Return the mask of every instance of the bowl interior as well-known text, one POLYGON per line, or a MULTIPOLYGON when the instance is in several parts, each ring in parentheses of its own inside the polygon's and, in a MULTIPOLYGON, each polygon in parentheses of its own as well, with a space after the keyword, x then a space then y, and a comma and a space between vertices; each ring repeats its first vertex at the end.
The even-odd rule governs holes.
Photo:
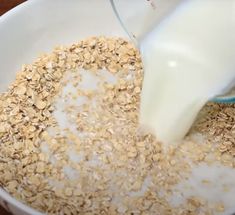
POLYGON ((128 37, 120 25, 112 9, 110 2, 106 0, 94 0, 90 1, 76 0, 32 0, 22 4, 4 15, 0 19, 0 30, 1 34, 0 45, 0 91, 4 90, 14 78, 16 72, 20 69, 22 64, 26 64, 31 62, 40 54, 52 50, 54 46, 70 44, 86 37, 101 35, 110 36, 117 36, 128 37))
MULTIPOLYGON (((20 70, 22 64, 26 64, 30 63, 42 53, 51 51, 55 46, 62 45, 68 45, 78 41, 87 37, 102 35, 107 36, 113 36, 128 37, 120 25, 112 9, 110 2, 106 0, 93 0, 89 1, 79 0, 31 0, 22 4, 0 17, 0 93, 7 89, 8 85, 15 79, 16 72, 20 70)), ((2 189, 0 189, 0 198, 9 203, 8 205, 11 211, 15 214, 41 214, 24 205, 13 198, 2 189)))

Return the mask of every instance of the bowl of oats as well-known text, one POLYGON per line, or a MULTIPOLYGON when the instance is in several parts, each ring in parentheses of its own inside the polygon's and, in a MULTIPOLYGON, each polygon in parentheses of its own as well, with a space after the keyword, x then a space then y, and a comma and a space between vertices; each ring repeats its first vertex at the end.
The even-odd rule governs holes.
POLYGON ((173 146, 164 151, 162 144, 150 133, 143 133, 139 130, 138 119, 143 70, 139 51, 130 41, 116 18, 109 1, 103 0, 92 1, 74 0, 39 0, 26 2, 4 15, 0 19, 0 136, 0 203, 13 214, 56 214, 74 215, 79 214, 146 214, 163 215, 212 214, 232 214, 234 210, 235 183, 234 154, 234 122, 235 110, 233 105, 209 103, 201 112, 194 126, 184 140, 177 146, 173 146))

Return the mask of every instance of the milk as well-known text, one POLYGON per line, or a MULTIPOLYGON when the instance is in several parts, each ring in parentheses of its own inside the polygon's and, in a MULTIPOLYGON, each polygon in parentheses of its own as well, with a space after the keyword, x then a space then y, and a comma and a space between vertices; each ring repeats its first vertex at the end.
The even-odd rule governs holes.
POLYGON ((225 91, 234 83, 235 79, 235 0, 189 0, 182 3, 176 10, 142 40, 140 46, 144 68, 144 78, 141 98, 140 115, 140 124, 150 129, 157 137, 161 141, 167 143, 174 143, 182 139, 187 133, 194 121, 198 113, 208 100, 225 91))

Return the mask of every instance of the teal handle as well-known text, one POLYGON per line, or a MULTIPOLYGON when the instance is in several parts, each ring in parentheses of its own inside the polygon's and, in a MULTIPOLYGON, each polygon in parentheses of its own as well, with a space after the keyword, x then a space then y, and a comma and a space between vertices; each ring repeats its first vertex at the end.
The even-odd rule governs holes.
POLYGON ((213 101, 211 102, 222 103, 226 104, 235 103, 235 97, 233 96, 226 96, 224 97, 217 97, 211 100, 213 101))

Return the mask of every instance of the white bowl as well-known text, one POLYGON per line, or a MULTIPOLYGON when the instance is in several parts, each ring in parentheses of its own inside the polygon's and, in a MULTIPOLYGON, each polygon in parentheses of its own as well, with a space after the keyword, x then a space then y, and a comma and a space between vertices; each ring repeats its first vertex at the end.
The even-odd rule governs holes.
MULTIPOLYGON (((70 44, 86 37, 98 35, 128 37, 120 25, 113 12, 110 2, 107 0, 29 0, 0 17, 0 91, 5 90, 10 83, 14 80, 16 72, 20 70, 22 64, 31 63, 40 53, 49 52, 56 46, 70 44)), ((23 204, 9 195, 9 194, 0 188, 0 204, 12 213, 16 215, 37 215, 42 214, 23 204)))
MULTIPOLYGON (((15 79, 16 72, 20 70, 22 64, 32 63, 40 53, 49 52, 57 45, 68 45, 90 36, 102 35, 109 36, 119 36, 128 38, 118 21, 113 11, 109 0, 29 0, 0 17, 0 92, 5 90, 10 83, 15 79)), ((0 204, 15 215, 41 215, 43 214, 23 204, 19 201, 10 196, 7 192, 0 188, 0 204)), ((203 170, 203 174, 195 175, 192 181, 196 191, 197 190, 198 181, 201 181, 201 177, 206 174, 209 178, 215 175, 219 177, 221 171, 215 171, 215 168, 207 167, 210 169, 203 170)), ((233 202, 235 189, 233 189, 231 195, 227 194, 223 196, 231 206, 230 210, 227 214, 232 214, 235 209, 233 202)), ((234 182, 235 174, 235 170, 228 170, 229 174, 222 174, 226 183, 234 182)), ((219 201, 221 195, 218 191, 219 188, 214 190, 214 193, 209 194, 215 199, 219 201)), ((220 185, 224 181, 219 178, 220 185)), ((219 184, 215 179, 215 187, 219 184)), ((209 189, 203 191, 210 193, 209 189)), ((202 189, 198 189, 201 193, 202 189)))

